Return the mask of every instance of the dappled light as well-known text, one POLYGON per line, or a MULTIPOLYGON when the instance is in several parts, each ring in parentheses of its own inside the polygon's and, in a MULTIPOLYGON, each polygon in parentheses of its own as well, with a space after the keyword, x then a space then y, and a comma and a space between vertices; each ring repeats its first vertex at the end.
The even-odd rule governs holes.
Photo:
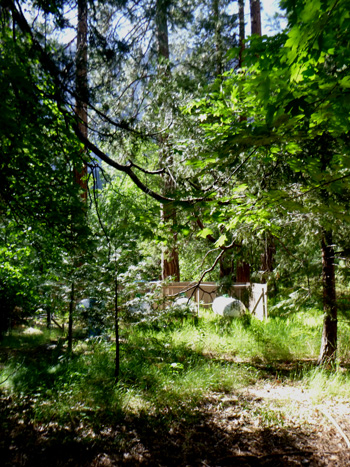
POLYGON ((120 380, 117 386, 114 381, 114 342, 96 338, 75 341, 73 355, 68 356, 63 338, 56 332, 52 334, 37 326, 36 333, 28 333, 29 328, 14 330, 12 335, 4 338, 0 355, 2 372, 0 411, 2 428, 0 446, 5 465, 46 465, 106 465, 184 465, 296 465, 305 464, 326 465, 327 458, 346 459, 341 436, 323 414, 331 411, 345 431, 349 428, 348 419, 350 412, 345 400, 349 395, 349 372, 341 366, 336 373, 316 368, 317 351, 306 353, 308 338, 317 338, 317 328, 301 322, 302 316, 283 320, 290 328, 284 337, 280 319, 270 319, 268 323, 239 321, 226 321, 202 310, 200 319, 195 326, 190 318, 170 329, 134 328, 124 330, 122 335, 120 380), (246 348, 244 338, 245 333, 251 339, 250 347, 246 348), (300 328, 297 347, 293 335, 300 328), (38 334, 45 335, 45 340, 35 341, 38 334))
POLYGON ((167 467, 278 466, 350 466, 350 76, 350 0, 244 0, 0 0, 0 465, 6 467, 109 467, 122 465, 167 467))

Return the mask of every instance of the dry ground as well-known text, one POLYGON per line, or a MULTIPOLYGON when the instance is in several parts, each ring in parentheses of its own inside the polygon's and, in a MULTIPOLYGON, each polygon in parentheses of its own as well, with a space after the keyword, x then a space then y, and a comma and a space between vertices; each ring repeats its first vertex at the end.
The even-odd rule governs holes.
POLYGON ((61 428, 54 422, 43 425, 30 418, 30 405, 21 407, 15 406, 11 398, 2 394, 0 401, 1 418, 4 422, 0 428, 0 463, 4 466, 116 466, 120 465, 137 466, 201 466, 205 467, 234 466, 349 466, 350 462, 350 403, 343 400, 329 400, 316 404, 311 401, 310 394, 297 384, 288 385, 277 379, 271 379, 235 393, 210 393, 200 407, 196 408, 192 423, 185 419, 171 419, 171 413, 160 414, 157 419, 147 415, 135 417, 129 416, 114 426, 107 424, 94 430, 80 421, 61 428), (168 421, 163 423, 162 416, 168 421))

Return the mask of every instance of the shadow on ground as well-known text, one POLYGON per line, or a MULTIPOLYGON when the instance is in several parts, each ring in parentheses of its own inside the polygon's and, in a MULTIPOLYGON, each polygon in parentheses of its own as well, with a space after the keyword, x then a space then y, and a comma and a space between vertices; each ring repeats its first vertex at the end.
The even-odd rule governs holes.
MULTIPOLYGON (((261 420, 263 402, 238 392, 210 394, 195 407, 177 406, 173 411, 165 405, 159 407, 155 415, 145 414, 113 417, 105 411, 93 410, 88 419, 83 411, 71 414, 59 423, 54 416, 44 423, 36 418, 33 402, 35 398, 35 385, 39 382, 47 387, 60 375, 48 372, 49 367, 57 363, 61 352, 60 346, 39 346, 31 351, 27 348, 14 351, 4 348, 3 361, 11 357, 18 362, 18 372, 13 378, 16 383, 16 398, 0 391, 0 462, 2 467, 31 466, 35 467, 132 466, 197 467, 242 466, 350 466, 350 451, 342 449, 337 441, 312 430, 305 424, 301 426, 293 423, 267 423, 261 420)), ((260 380, 270 381, 279 377, 285 380, 296 379, 302 374, 302 368, 314 363, 285 361, 271 363, 261 362, 248 365, 250 369, 255 368, 260 380)), ((165 362, 181 361, 187 357, 194 361, 217 360, 211 356, 204 356, 180 347, 175 347, 164 354, 165 362)), ((147 356, 151 365, 155 364, 159 349, 158 342, 148 342, 147 356)), ((129 364, 134 366, 145 360, 145 350, 137 354, 136 349, 127 348, 133 357, 129 364)), ((150 375, 142 373, 144 367, 140 366, 141 370, 134 374, 130 372, 129 376, 140 379, 150 375)), ((236 368, 248 366, 243 362, 226 361, 225 364, 236 368)), ((158 381, 149 379, 148 383, 151 388, 157 388, 158 381)), ((272 410, 264 414, 268 417, 279 416, 272 410)), ((179 405, 181 400, 173 399, 172 404, 179 405)), ((102 392, 107 389, 100 380, 102 392)), ((147 387, 143 390, 147 396, 147 387)), ((43 397, 42 404, 46 403, 43 397)))
POLYGON ((171 413, 159 413, 157 417, 144 415, 136 417, 128 417, 114 425, 101 422, 98 430, 85 425, 83 420, 63 427, 53 423, 41 424, 32 419, 31 408, 24 403, 19 408, 10 397, 2 395, 0 402, 1 425, 0 430, 0 457, 2 466, 29 466, 42 467, 75 466, 79 467, 96 466, 202 466, 206 467, 231 466, 327 466, 331 465, 340 466, 350 465, 350 456, 348 451, 320 451, 319 441, 306 431, 289 427, 284 428, 264 427, 245 424, 238 416, 238 409, 250 403, 242 395, 233 399, 232 404, 234 408, 231 418, 226 416, 225 424, 218 423, 218 409, 213 417, 212 405, 204 402, 199 411, 181 420, 173 419, 171 413))

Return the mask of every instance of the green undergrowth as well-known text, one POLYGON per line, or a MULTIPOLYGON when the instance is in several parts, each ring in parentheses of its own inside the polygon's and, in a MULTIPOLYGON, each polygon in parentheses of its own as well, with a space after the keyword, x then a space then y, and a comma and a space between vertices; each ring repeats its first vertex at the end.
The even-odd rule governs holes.
POLYGON ((29 328, 19 330, 4 338, 0 346, 0 390, 30 415, 30 420, 78 427, 81 422, 100 428, 129 416, 150 416, 159 422, 180 419, 192 419, 209 393, 235 393, 246 387, 277 379, 285 384, 300 384, 314 393, 316 401, 325 397, 348 397, 350 393, 349 374, 345 364, 349 359, 350 325, 342 320, 339 326, 339 359, 343 363, 331 371, 316 367, 322 328, 322 316, 315 310, 310 310, 286 317, 273 317, 264 322, 246 318, 235 320, 221 319, 202 309, 198 320, 189 319, 172 325, 143 327, 128 326, 121 328, 120 366, 119 380, 116 385, 114 373, 115 341, 102 339, 76 340, 72 356, 68 354, 65 340, 58 332, 29 328))

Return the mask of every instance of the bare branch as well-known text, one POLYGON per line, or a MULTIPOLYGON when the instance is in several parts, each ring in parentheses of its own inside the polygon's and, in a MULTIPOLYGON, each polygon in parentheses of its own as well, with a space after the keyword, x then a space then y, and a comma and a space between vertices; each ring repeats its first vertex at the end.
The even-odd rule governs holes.
POLYGON ((132 161, 130 160, 128 161, 130 167, 134 167, 144 173, 150 175, 158 175, 166 173, 166 169, 164 168, 153 171, 151 171, 147 170, 136 164, 132 161))

